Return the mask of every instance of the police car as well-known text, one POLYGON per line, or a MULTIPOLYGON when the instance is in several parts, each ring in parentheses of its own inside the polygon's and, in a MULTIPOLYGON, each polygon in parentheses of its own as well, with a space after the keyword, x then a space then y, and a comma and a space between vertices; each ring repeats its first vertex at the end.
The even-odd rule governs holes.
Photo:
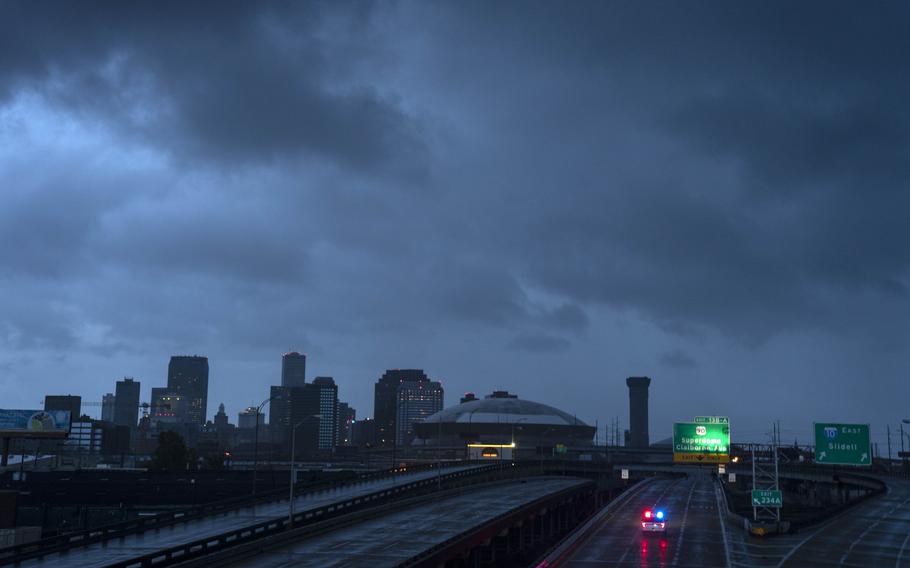
POLYGON ((643 532, 648 533, 666 533, 667 529, 668 521, 666 513, 661 509, 647 509, 643 511, 641 519, 641 527, 643 532))

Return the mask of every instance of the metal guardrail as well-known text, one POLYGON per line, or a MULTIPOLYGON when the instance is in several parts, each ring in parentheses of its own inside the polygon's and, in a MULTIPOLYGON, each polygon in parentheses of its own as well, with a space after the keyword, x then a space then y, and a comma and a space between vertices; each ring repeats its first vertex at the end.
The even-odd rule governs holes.
POLYGON ((510 518, 523 516, 545 504, 561 500, 570 495, 577 493, 594 486, 594 482, 588 481, 544 496, 526 504, 501 514, 480 525, 463 532, 431 547, 397 565, 397 568, 407 568, 420 565, 434 565, 434 557, 444 555, 448 549, 455 547, 461 542, 476 534, 497 526, 510 518))
MULTIPOLYGON (((288 499, 288 488, 282 488, 245 496, 199 505, 181 510, 160 513, 153 516, 128 520, 91 529, 86 529, 0 549, 0 566, 17 563, 22 561, 92 544, 170 526, 261 504, 284 500, 288 499)), ((357 485, 405 472, 424 471, 434 469, 437 464, 422 464, 408 467, 358 474, 356 478, 350 478, 344 481, 330 480, 320 483, 303 485, 295 490, 295 496, 321 492, 342 487, 357 485)))
MULTIPOLYGON (((830 476, 831 480, 820 480, 832 483, 842 482, 869 490, 864 495, 841 504, 831 507, 820 513, 804 519, 781 521, 780 525, 783 532, 795 532, 818 524, 834 518, 857 505, 869 499, 885 493, 888 485, 883 481, 854 468, 845 471, 826 466, 808 468, 788 467, 786 473, 792 475, 806 473, 820 477, 830 476)), ((724 507, 724 515, 731 524, 750 532, 754 523, 748 516, 736 511, 730 502, 727 485, 719 477, 716 481, 719 485, 724 507)), ((739 475, 747 477, 751 476, 751 472, 735 472, 739 475)))
POLYGON ((434 486, 440 483, 502 470, 498 464, 444 474, 439 477, 427 478, 379 491, 296 513, 291 523, 286 516, 265 521, 241 528, 210 536, 122 561, 109 564, 106 568, 140 568, 169 566, 223 551, 230 548, 278 534, 286 531, 351 513, 371 508, 393 501, 406 494, 434 486))
POLYGON ((613 510, 623 505, 635 495, 641 492, 655 477, 643 479, 605 505, 590 518, 579 528, 574 531, 553 546, 534 563, 535 568, 545 568, 558 566, 572 555, 582 543, 586 541, 593 533, 597 531, 607 515, 611 514, 613 510))

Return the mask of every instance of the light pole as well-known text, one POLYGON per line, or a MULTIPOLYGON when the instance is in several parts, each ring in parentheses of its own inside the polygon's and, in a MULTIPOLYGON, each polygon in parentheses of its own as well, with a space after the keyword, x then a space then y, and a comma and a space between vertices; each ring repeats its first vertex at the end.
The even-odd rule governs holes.
POLYGON ((441 490, 441 462, 442 440, 442 420, 440 415, 437 415, 437 490, 441 490))
POLYGON ((524 421, 528 420, 528 417, 524 417, 512 423, 511 428, 511 433, 512 455, 512 461, 515 461, 516 446, 515 441, 515 431, 516 425, 524 421))
POLYGON ((538 439, 538 448, 540 460, 540 469, 542 474, 544 470, 543 466, 544 458, 543 447, 542 445, 543 441, 543 437, 548 433, 553 430, 552 426, 545 429, 539 434, 538 439))
MULTIPOLYGON (((903 419, 900 425, 901 437, 901 451, 904 452, 904 436, 907 436, 908 444, 910 444, 910 433, 904 432, 903 424, 910 424, 910 419, 903 419)), ((906 458, 901 457, 902 463, 906 462, 906 458)))
POLYGON ((280 394, 268 398, 262 401, 257 407, 254 440, 253 480, 252 493, 255 497, 257 484, 258 458, 258 436, 261 412, 262 408, 274 399, 282 398, 280 394))
POLYGON ((294 502, 295 468, 295 456, 296 432, 297 428, 309 420, 314 418, 319 419, 323 418, 321 414, 315 414, 306 417, 292 427, 292 435, 290 469, 290 477, 289 504, 288 523, 289 529, 293 524, 294 502))
MULTIPOLYGON (((472 443, 474 442, 473 435, 472 422, 473 414, 479 410, 480 409, 474 409, 476 410, 472 410, 469 414, 469 434, 468 432, 469 437, 468 444, 472 443)), ((468 455, 466 455, 466 457, 471 457, 468 455)))

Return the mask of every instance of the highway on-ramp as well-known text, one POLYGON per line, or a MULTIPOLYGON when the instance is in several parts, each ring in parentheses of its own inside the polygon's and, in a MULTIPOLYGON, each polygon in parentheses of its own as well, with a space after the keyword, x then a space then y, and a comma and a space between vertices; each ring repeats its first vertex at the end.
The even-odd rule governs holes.
POLYGON ((368 520, 321 535, 268 550, 231 566, 274 568, 282 567, 357 568, 376 568, 393 567, 436 545, 486 523, 499 515, 514 510, 543 497, 587 482, 582 479, 558 477, 554 478, 530 478, 526 480, 494 484, 368 520))

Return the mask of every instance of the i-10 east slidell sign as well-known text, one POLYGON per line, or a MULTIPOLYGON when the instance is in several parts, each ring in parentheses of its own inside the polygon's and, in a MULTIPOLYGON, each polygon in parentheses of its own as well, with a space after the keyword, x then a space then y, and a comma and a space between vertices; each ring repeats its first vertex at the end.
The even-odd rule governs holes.
POLYGON ((867 466, 871 465, 871 454, 870 431, 868 424, 824 423, 814 423, 816 444, 815 457, 817 463, 828 464, 867 466))
POLYGON ((713 423, 674 423, 673 442, 674 462, 697 463, 729 463, 730 433, 730 428, 728 424, 713 423))

